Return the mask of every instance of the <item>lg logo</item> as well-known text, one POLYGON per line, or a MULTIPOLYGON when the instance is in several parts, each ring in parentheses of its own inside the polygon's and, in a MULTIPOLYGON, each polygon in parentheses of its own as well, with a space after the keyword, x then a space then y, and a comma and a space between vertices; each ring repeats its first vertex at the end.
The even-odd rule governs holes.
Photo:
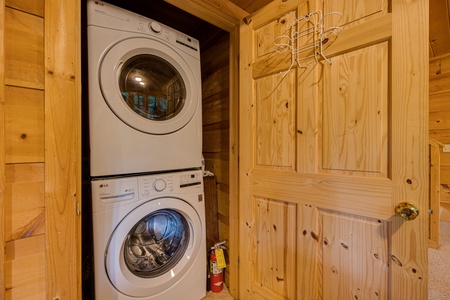
POLYGON ((107 184, 100 184, 99 187, 102 188, 106 188, 110 186, 107 184))

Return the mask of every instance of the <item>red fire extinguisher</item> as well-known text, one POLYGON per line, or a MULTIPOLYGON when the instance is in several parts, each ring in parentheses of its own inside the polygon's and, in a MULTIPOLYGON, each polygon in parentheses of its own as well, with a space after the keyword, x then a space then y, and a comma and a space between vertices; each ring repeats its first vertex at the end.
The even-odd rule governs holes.
POLYGON ((223 251, 226 247, 222 245, 227 241, 222 241, 224 242, 217 243, 211 248, 210 255, 210 287, 211 291, 216 293, 222 291, 223 287, 223 270, 225 262, 223 256, 223 251), (219 263, 216 255, 216 250, 220 256, 219 263))
POLYGON ((217 262, 215 252, 215 250, 211 250, 210 253, 210 287, 212 292, 220 292, 223 288, 223 270, 217 267, 217 262))

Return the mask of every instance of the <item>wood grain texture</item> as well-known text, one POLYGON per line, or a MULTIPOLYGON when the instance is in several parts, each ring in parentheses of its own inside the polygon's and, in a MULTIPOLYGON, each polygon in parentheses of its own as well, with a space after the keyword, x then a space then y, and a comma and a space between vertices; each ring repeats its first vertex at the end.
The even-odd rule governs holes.
POLYGON ((44 16, 44 0, 23 1, 19 0, 5 0, 5 4, 8 8, 9 7, 35 15, 43 18, 44 16))
POLYGON ((297 257, 296 255, 297 264, 296 268, 303 271, 297 271, 297 299, 322 299, 323 279, 322 260, 323 256, 322 245, 323 234, 322 225, 322 215, 316 207, 308 204, 297 205, 297 220, 298 224, 297 229, 297 257))
POLYGON ((375 220, 324 212, 323 218, 323 299, 335 300, 342 299, 359 299, 376 300, 389 299, 387 294, 388 288, 388 267, 389 263, 387 223, 375 220))
POLYGON ((428 91, 429 70, 428 47, 429 17, 428 0, 413 1, 401 0, 393 0, 392 5, 392 94, 391 99, 396 99, 392 103, 392 145, 392 180, 394 188, 392 202, 392 207, 403 201, 414 202, 423 213, 413 222, 408 222, 398 217, 392 218, 391 226, 392 240, 390 245, 391 261, 391 282, 390 286, 392 299, 427 299, 428 291, 427 285, 428 279, 427 243, 428 239, 428 216, 425 212, 428 208, 429 167, 428 158, 428 91))
POLYGON ((366 1, 354 0, 348 0, 344 2, 340 1, 328 1, 324 2, 324 13, 326 17, 324 19, 325 28, 338 24, 346 29, 358 26, 366 22, 379 18, 379 17, 388 13, 389 5, 389 1, 387 0, 366 1), (337 12, 342 13, 342 18, 340 19, 340 23, 336 23, 339 21, 339 17, 330 13, 337 12))
POLYGON ((449 15, 448 0, 431 0, 432 4, 429 8, 430 10, 430 22, 429 20, 430 32, 429 40, 430 46, 430 57, 438 56, 449 52, 450 46, 449 24, 449 15))
POLYGON ((5 240, 8 241, 25 238, 32 236, 41 235, 45 234, 45 200, 44 191, 45 187, 44 178, 44 171, 45 167, 43 163, 38 163, 34 164, 6 164, 5 215, 5 230, 4 232, 5 240))
POLYGON ((7 86, 5 92, 6 96, 5 109, 5 155, 6 163, 21 163, 44 162, 44 91, 32 89, 7 86))
POLYGON ((234 31, 239 24, 239 21, 249 14, 248 13, 228 0, 193 0, 189 1, 179 0, 165 0, 165 1, 210 23, 226 31, 230 32, 234 31))
POLYGON ((335 176, 323 174, 302 174, 286 171, 254 169, 252 173, 252 189, 254 195, 265 196, 271 198, 281 198, 287 201, 303 204, 308 204, 313 203, 317 207, 369 217, 378 219, 387 220, 391 217, 393 208, 390 204, 392 189, 391 181, 388 179, 378 178, 352 177, 352 181, 344 176, 335 176))
POLYGON ((356 173, 360 176, 367 176, 388 177, 388 136, 389 132, 388 117, 388 88, 389 84, 388 51, 388 43, 382 43, 334 57, 332 65, 324 61, 323 74, 324 85, 323 92, 323 105, 321 147, 322 151, 321 166, 324 172, 348 174, 356 173))
POLYGON ((206 219, 206 250, 208 251, 215 243, 219 241, 218 218, 218 199, 217 194, 216 181, 215 176, 206 176, 203 178, 204 182, 205 205, 206 219))
POLYGON ((443 145, 432 139, 431 138, 429 142, 430 170, 430 187, 429 204, 429 208, 432 212, 429 218, 429 246, 435 248, 439 248, 440 238, 440 173, 440 155, 443 145))
POLYGON ((5 84, 10 85, 40 89, 44 89, 44 75, 42 71, 44 68, 44 24, 43 18, 10 8, 6 8, 5 11, 5 72, 5 84))
POLYGON ((272 299, 297 299, 296 276, 296 265, 297 213, 297 208, 295 204, 279 201, 273 199, 255 198, 255 221, 254 248, 252 258, 252 273, 254 274, 253 285, 253 289, 256 295, 261 294, 262 297, 269 297, 272 299))
MULTIPOLYGON (((5 124, 5 76, 4 78, 5 62, 4 42, 5 34, 5 5, 4 0, 0 0, 0 72, 0 124, 5 124)), ((6 183, 5 174, 5 141, 4 126, 0 126, 0 220, 5 220, 5 187, 6 183)), ((0 299, 5 299, 5 271, 4 267, 5 255, 5 244, 4 221, 0 221, 0 299)))
POLYGON ((296 165, 295 154, 296 147, 295 139, 296 133, 295 129, 296 111, 296 87, 295 72, 290 72, 282 79, 279 74, 274 75, 262 78, 255 81, 255 99, 257 99, 254 104, 256 108, 254 119, 256 123, 254 128, 256 129, 254 142, 257 146, 255 149, 256 164, 262 167, 266 166, 294 170, 296 165))
MULTIPOLYGON (((270 43, 265 38, 257 38, 257 32, 262 33, 267 25, 298 8, 297 16, 304 15, 302 5, 310 12, 331 2, 286 0, 273 2, 250 16, 241 28, 241 80, 240 187, 241 249, 240 297, 244 299, 273 299, 273 287, 262 287, 255 279, 261 273, 253 271, 252 250, 256 247, 267 247, 282 258, 284 252, 268 245, 258 245, 257 234, 262 225, 258 214, 260 199, 268 199, 298 207, 309 205, 316 209, 333 211, 323 220, 316 216, 318 237, 327 235, 345 240, 355 253, 348 255, 346 248, 339 243, 327 250, 317 247, 310 251, 303 251, 298 260, 317 262, 313 280, 318 291, 309 291, 312 297, 327 299, 425 299, 427 273, 426 252, 428 230, 426 214, 412 224, 406 224, 393 217, 393 208, 399 202, 408 200, 416 203, 427 212, 428 172, 427 160, 428 144, 427 127, 428 58, 424 49, 427 37, 426 30, 417 25, 412 32, 409 23, 420 24, 429 22, 425 7, 427 1, 353 1, 339 2, 340 8, 352 26, 345 27, 334 42, 324 52, 332 58, 332 65, 322 61, 323 66, 312 72, 313 66, 301 70, 296 66, 281 80, 279 72, 288 69, 291 64, 290 56, 264 50, 259 57, 257 48, 270 49, 261 43, 270 43), (258 130, 271 127, 268 123, 287 122, 288 114, 278 114, 276 109, 284 96, 276 90, 286 82, 283 88, 297 107, 294 112, 294 140, 297 147, 294 160, 306 160, 297 164, 299 170, 282 170, 283 162, 289 155, 288 151, 281 151, 285 135, 289 135, 291 128, 287 126, 276 132, 280 137, 269 139, 271 130, 258 130), (266 142, 271 150, 259 154, 260 140, 266 142), (345 238, 349 231, 355 231, 361 242, 345 238), (402 271, 388 274, 388 264, 397 266, 402 271), (341 277, 333 277, 333 264, 341 273, 341 277), (258 110, 260 106, 271 94, 276 95, 258 110), (350 160, 338 160, 341 152, 350 160), (413 292, 406 292, 402 286, 408 286, 413 292), (389 251, 396 251, 395 255, 389 257, 389 251), (263 165, 260 161, 276 162, 263 165), (402 293, 394 290, 401 285, 402 293), (345 135, 353 132, 354 138, 345 135)), ((300 232, 297 225, 297 244, 299 249, 309 241, 299 239, 300 232)), ((305 278, 305 270, 299 267, 295 270, 297 278, 305 278)), ((276 294, 283 298, 287 294, 276 294)))
POLYGON ((80 25, 81 5, 80 1, 67 0, 63 1, 50 0, 45 2, 45 73, 46 77, 45 84, 45 129, 46 135, 45 144, 46 151, 45 155, 46 237, 47 258, 46 263, 46 299, 81 299, 81 229, 80 218, 77 212, 81 204, 81 110, 81 56, 80 52, 81 32, 80 25))
POLYGON ((46 275, 45 271, 46 258, 45 235, 40 235, 23 239, 8 242, 6 245, 5 264, 5 272, 8 274, 5 278, 6 291, 5 298, 1 299, 10 300, 22 299, 31 300, 40 300, 49 299, 45 297, 46 283, 46 275))
POLYGON ((229 155, 229 173, 228 177, 229 211, 229 220, 230 224, 229 231, 230 232, 229 243, 230 248, 229 253, 229 266, 227 269, 229 277, 229 290, 232 296, 236 299, 239 295, 239 240, 240 236, 239 231, 239 186, 240 182, 239 177, 239 59, 240 55, 239 46, 239 27, 237 26, 230 33, 230 53, 229 57, 230 61, 230 108, 230 126, 229 130, 230 134, 229 155))

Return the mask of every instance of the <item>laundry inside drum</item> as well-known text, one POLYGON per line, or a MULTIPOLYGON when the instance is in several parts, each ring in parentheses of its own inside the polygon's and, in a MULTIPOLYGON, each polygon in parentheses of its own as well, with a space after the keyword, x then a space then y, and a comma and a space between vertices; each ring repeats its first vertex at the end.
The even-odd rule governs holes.
POLYGON ((147 278, 156 277, 168 271, 180 261, 184 254, 189 242, 189 226, 184 216, 176 211, 168 209, 164 209, 153 212, 142 219, 130 230, 124 244, 124 256, 125 262, 129 270, 137 276, 147 278))

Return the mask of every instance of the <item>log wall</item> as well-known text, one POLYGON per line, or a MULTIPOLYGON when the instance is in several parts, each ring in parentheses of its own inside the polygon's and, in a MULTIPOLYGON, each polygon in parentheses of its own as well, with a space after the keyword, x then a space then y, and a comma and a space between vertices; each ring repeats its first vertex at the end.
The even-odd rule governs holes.
POLYGON ((229 240, 230 227, 229 203, 230 199, 229 182, 229 143, 230 127, 229 116, 230 112, 229 97, 229 34, 224 32, 213 45, 202 50, 202 72, 203 124, 203 153, 205 161, 205 169, 211 172, 215 175, 217 183, 217 222, 213 226, 218 226, 219 240, 229 240))
POLYGON ((45 268, 46 264, 45 243, 45 183, 44 178, 45 166, 44 149, 45 145, 44 134, 44 85, 44 1, 23 1, 7 0, 4 9, 5 25, 4 29, 5 61, 4 69, 5 83, 4 122, 5 189, 4 198, 4 228, 5 256, 4 269, 5 299, 45 299, 46 283, 45 268))
MULTIPOLYGON (((450 58, 450 53, 437 58, 430 59, 430 91, 429 104, 430 114, 429 119, 430 137, 443 144, 450 144, 450 58)), ((444 210, 442 214, 442 220, 450 221, 450 152, 442 152, 440 158, 440 195, 441 205, 444 210)))
POLYGON ((0 299, 78 299, 81 290, 80 277, 80 192, 80 115, 80 36, 80 1, 35 0, 31 1, 6 0, 0 2, 1 21, 0 34, 2 49, 0 53, 1 78, 0 109, 1 132, 0 137, 0 209, 2 224, 0 228, 1 238, 0 299))

